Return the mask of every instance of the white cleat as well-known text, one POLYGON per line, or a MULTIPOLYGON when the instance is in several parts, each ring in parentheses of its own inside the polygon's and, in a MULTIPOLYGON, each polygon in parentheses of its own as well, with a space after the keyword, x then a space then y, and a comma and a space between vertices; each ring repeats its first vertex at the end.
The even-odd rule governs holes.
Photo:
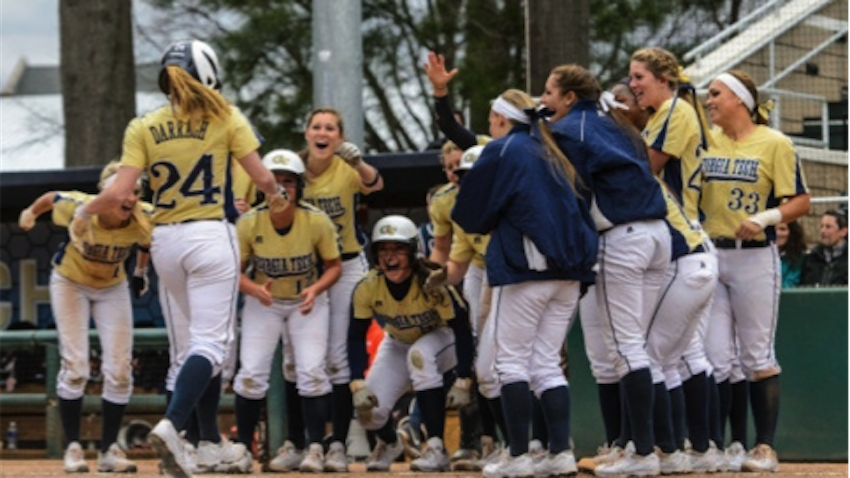
POLYGON ((645 456, 641 456, 632 451, 627 449, 621 457, 611 462, 597 465, 594 471, 596 476, 612 476, 616 477, 623 476, 634 476, 638 477, 651 476, 656 476, 660 474, 660 464, 658 456, 653 452, 645 456))
POLYGON ((348 458, 346 454, 344 445, 340 441, 336 441, 330 444, 327 454, 325 456, 324 467, 324 471, 331 472, 348 472, 349 470, 348 466, 349 464, 348 458))
POLYGON ((129 473, 134 473, 138 470, 135 463, 127 459, 125 452, 116 443, 112 443, 109 447, 106 453, 98 452, 98 472, 129 473))
POLYGON ((691 463, 691 468, 693 473, 712 473, 725 471, 726 464, 725 455, 722 451, 718 450, 713 441, 709 441, 709 447, 706 451, 701 453, 691 449, 688 452, 691 463))
POLYGON ((661 475, 676 474, 683 474, 690 473, 692 469, 690 457, 685 453, 678 449, 671 453, 665 453, 658 449, 656 452, 659 458, 660 470, 661 475))
POLYGON ((743 462, 747 457, 747 452, 743 445, 739 442, 733 442, 725 451, 726 467, 726 471, 740 473, 743 462))
POLYGON ((540 461, 545 458, 548 453, 544 447, 541 441, 537 439, 534 439, 529 442, 528 450, 528 454, 532 457, 532 460, 536 463, 540 461))
POLYGON ((565 450, 557 454, 548 454, 534 465, 534 474, 535 478, 562 478, 577 474, 578 470, 575 458, 572 450, 565 450))
POLYGON ((322 444, 318 443, 311 443, 309 446, 305 456, 299 467, 299 471, 303 473, 320 473, 324 471, 324 452, 322 444))
POLYGON ((410 466, 410 471, 433 472, 438 472, 449 471, 452 467, 448 456, 444 448, 443 441, 438 437, 430 437, 427 442, 421 457, 414 460, 410 466))
POLYGON ((169 419, 163 417, 149 433, 148 439, 154 448, 160 455, 163 474, 172 478, 191 478, 191 462, 187 459, 186 448, 184 442, 169 419))
POLYGON ((207 441, 203 441, 199 442, 196 454, 196 460, 195 469, 197 473, 223 473, 230 472, 233 464, 239 462, 244 463, 246 455, 250 455, 244 445, 240 443, 234 443, 229 440, 223 440, 218 443, 207 441))
POLYGON ((87 473, 89 470, 87 463, 85 461, 84 451, 79 443, 75 441, 70 443, 65 451, 63 463, 63 468, 66 473, 87 473))
POLYGON ((273 471, 282 472, 290 472, 298 470, 301 463, 304 458, 305 454, 303 450, 297 450, 295 446, 291 441, 287 440, 278 450, 277 455, 269 462, 269 469, 273 471))
POLYGON ((404 446, 399 438, 394 443, 388 444, 378 438, 375 448, 367 459, 366 471, 389 471, 391 464, 404 452, 404 446))
POLYGON ((509 453, 505 453, 500 461, 496 463, 490 464, 484 467, 483 472, 484 478, 532 478, 535 474, 535 464, 532 458, 528 453, 515 457, 509 455, 509 453))
POLYGON ((778 459, 775 451, 768 444, 759 444, 748 453, 741 466, 741 470, 747 472, 776 472, 778 469, 778 459))

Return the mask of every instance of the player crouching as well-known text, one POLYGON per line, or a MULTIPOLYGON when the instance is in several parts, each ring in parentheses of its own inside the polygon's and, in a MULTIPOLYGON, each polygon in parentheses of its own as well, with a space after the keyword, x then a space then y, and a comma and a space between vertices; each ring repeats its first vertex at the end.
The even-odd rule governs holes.
POLYGON ((413 387, 429 439, 422 455, 411 463, 410 470, 428 472, 449 471, 450 463, 443 444, 446 407, 460 407, 469 403, 473 343, 465 304, 454 289, 444 287, 425 291, 424 283, 432 269, 429 262, 416 257, 418 231, 414 223, 404 216, 385 216, 375 224, 372 236, 372 251, 377 267, 365 275, 354 290, 348 345, 352 381, 353 403, 362 426, 377 436, 377 444, 367 461, 367 471, 389 471, 391 463, 403 453, 403 445, 395 431, 390 415, 393 406, 409 387, 413 387), (386 335, 380 345, 368 377, 364 378, 367 361, 365 340, 373 316, 383 323, 386 335), (443 373, 455 368, 458 378, 447 395, 443 385, 443 373))

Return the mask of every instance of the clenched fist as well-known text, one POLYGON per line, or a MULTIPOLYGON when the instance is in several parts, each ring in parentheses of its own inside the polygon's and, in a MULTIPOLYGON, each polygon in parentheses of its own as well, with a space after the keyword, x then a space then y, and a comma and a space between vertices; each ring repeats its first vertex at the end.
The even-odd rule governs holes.
POLYGON ((358 166, 362 160, 361 150, 353 143, 348 142, 344 142, 336 149, 336 154, 342 158, 347 163, 351 166, 354 167, 358 166))

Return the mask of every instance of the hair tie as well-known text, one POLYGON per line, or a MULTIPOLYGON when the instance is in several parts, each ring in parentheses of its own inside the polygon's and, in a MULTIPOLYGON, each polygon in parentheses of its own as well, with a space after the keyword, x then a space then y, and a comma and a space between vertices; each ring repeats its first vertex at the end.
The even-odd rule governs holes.
POLYGON ((775 109, 775 103, 773 99, 769 99, 761 103, 757 107, 757 113, 765 119, 769 118, 770 113, 775 109))
POLYGON ((678 70, 678 82, 681 84, 691 84, 691 80, 690 79, 685 72, 683 67, 679 65, 678 70))

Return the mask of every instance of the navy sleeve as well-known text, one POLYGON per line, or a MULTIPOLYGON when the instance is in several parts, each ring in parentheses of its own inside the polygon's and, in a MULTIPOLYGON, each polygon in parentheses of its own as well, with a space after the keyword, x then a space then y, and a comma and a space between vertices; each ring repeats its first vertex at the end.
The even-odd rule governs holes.
POLYGON ((448 95, 441 97, 435 97, 435 102, 438 126, 444 135, 461 149, 465 150, 473 146, 477 145, 477 140, 476 135, 469 130, 465 128, 456 121, 449 99, 448 95))
POLYGON ((470 327, 469 320, 468 310, 453 299, 453 303, 455 314, 455 318, 447 322, 454 332, 457 362, 456 373, 459 378, 467 378, 471 377, 474 347, 474 343, 470 327))
POLYGON ((366 348, 366 340, 371 321, 355 318, 352 312, 349 326, 348 335, 348 357, 351 376, 351 380, 363 379, 365 375, 365 371, 368 365, 368 354, 366 348))
POLYGON ((485 234, 491 233, 498 222, 502 205, 506 202, 510 195, 509 185, 500 180, 500 151, 502 145, 492 141, 484 149, 472 169, 465 174, 451 217, 466 233, 485 234))

